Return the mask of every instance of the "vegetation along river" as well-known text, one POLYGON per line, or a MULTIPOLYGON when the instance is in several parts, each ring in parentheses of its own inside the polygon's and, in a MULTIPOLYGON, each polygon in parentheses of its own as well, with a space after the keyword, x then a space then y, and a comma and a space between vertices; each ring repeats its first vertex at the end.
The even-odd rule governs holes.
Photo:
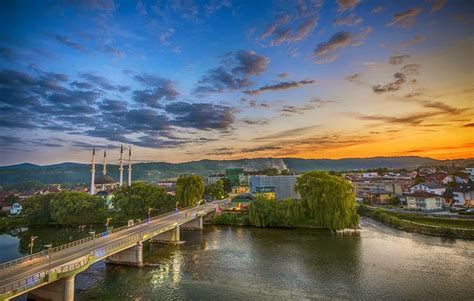
MULTIPOLYGON (((474 300, 474 241, 425 236, 396 230, 369 219, 362 219, 362 228, 360 236, 333 236, 321 231, 309 229, 286 229, 220 226, 206 226, 203 231, 182 232, 181 238, 187 242, 178 246, 145 244, 145 260, 149 267, 139 268, 111 265, 100 261, 76 277, 76 300, 292 300, 308 300, 334 298, 353 299, 474 300)), ((6 261, 27 252, 28 239, 32 234, 39 236, 37 248, 52 241, 55 245, 87 235, 87 230, 52 228, 29 229, 20 234, 6 232, 0 236, 0 261, 6 261), (41 236, 48 237, 48 241, 41 240, 41 236)))

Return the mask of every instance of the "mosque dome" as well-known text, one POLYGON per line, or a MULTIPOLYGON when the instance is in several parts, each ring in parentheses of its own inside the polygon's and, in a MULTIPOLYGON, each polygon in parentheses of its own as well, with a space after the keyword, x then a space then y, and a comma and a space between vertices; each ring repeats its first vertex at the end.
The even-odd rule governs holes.
POLYGON ((96 178, 95 179, 95 184, 111 184, 118 183, 112 177, 105 175, 101 175, 96 178))

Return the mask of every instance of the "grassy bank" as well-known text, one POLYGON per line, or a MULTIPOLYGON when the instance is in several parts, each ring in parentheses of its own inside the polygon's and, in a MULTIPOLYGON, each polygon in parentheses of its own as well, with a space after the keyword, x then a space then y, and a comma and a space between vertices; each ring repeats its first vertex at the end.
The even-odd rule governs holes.
POLYGON ((358 208, 358 214, 372 218, 385 224, 401 230, 423 234, 437 236, 450 237, 455 238, 474 239, 474 220, 440 218, 428 217, 416 214, 390 212, 382 209, 371 209, 361 204, 358 208))

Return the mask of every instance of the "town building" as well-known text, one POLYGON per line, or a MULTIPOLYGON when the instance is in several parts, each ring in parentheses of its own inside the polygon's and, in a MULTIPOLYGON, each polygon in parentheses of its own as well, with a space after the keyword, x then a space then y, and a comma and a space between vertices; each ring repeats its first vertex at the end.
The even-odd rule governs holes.
POLYGON ((474 184, 470 183, 468 184, 461 184, 457 185, 452 189, 453 197, 453 205, 455 206, 474 207, 474 184))
POLYGON ((410 177, 396 176, 383 176, 368 178, 362 178, 354 177, 350 175, 346 175, 345 179, 348 179, 353 184, 355 191, 357 197, 365 198, 368 199, 370 195, 370 197, 375 198, 379 198, 375 195, 382 193, 382 199, 384 194, 390 194, 392 196, 396 195, 400 195, 404 192, 407 192, 409 187, 412 183, 412 179, 410 177))
POLYGON ((474 182, 474 166, 469 166, 465 168, 465 172, 469 175, 469 178, 471 182, 474 182))
POLYGON ((442 209, 443 203, 443 199, 440 195, 432 193, 425 191, 416 191, 410 194, 405 194, 407 204, 407 208, 411 209, 426 210, 437 210, 442 209))
POLYGON ((421 166, 423 167, 419 167, 418 171, 418 175, 420 176, 424 176, 429 175, 436 172, 436 167, 432 166, 421 166))
POLYGON ((391 199, 394 196, 391 192, 384 189, 373 189, 367 193, 367 200, 372 204, 388 204, 391 199))
POLYGON ((446 189, 441 183, 432 182, 429 182, 425 183, 420 183, 413 185, 409 188, 410 193, 414 193, 417 191, 423 191, 435 194, 440 196, 444 193, 446 189))
POLYGON ((208 185, 213 184, 220 180, 225 178, 225 174, 212 174, 207 177, 207 183, 208 185))
POLYGON ((242 168, 227 168, 225 172, 225 178, 227 178, 230 182, 232 187, 236 186, 240 186, 242 184, 241 182, 244 175, 244 169, 242 168))
POLYGON ((249 187, 250 193, 254 195, 264 193, 268 194, 270 193, 274 193, 277 200, 292 199, 300 199, 300 195, 294 191, 295 186, 297 179, 298 175, 287 175, 273 176, 260 175, 256 176, 249 176, 249 187))

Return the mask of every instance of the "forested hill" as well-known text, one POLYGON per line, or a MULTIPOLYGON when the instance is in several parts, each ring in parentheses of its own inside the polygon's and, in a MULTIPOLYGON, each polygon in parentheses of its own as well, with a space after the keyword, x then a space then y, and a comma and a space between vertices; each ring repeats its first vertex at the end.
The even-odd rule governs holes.
MULTIPOLYGON (((332 160, 328 159, 310 159, 288 158, 279 159, 273 158, 264 158, 233 160, 204 160, 173 164, 164 162, 148 163, 138 163, 133 165, 133 180, 156 181, 162 179, 175 177, 184 173, 193 173, 206 176, 210 173, 224 172, 226 168, 237 167, 242 167, 248 170, 260 170, 268 167, 287 168, 292 171, 301 172, 313 170, 353 170, 383 168, 414 168, 426 165, 464 166, 474 163, 474 159, 456 160, 438 160, 422 157, 375 157, 373 158, 357 158, 332 160)), ((90 164, 64 163, 42 166, 26 163, 16 165, 0 167, 0 185, 9 185, 33 181, 37 181, 47 184, 60 183, 88 183, 90 179, 90 164)), ((118 165, 108 165, 108 174, 118 180, 118 165)), ((96 166, 98 176, 103 169, 100 164, 96 166)))

